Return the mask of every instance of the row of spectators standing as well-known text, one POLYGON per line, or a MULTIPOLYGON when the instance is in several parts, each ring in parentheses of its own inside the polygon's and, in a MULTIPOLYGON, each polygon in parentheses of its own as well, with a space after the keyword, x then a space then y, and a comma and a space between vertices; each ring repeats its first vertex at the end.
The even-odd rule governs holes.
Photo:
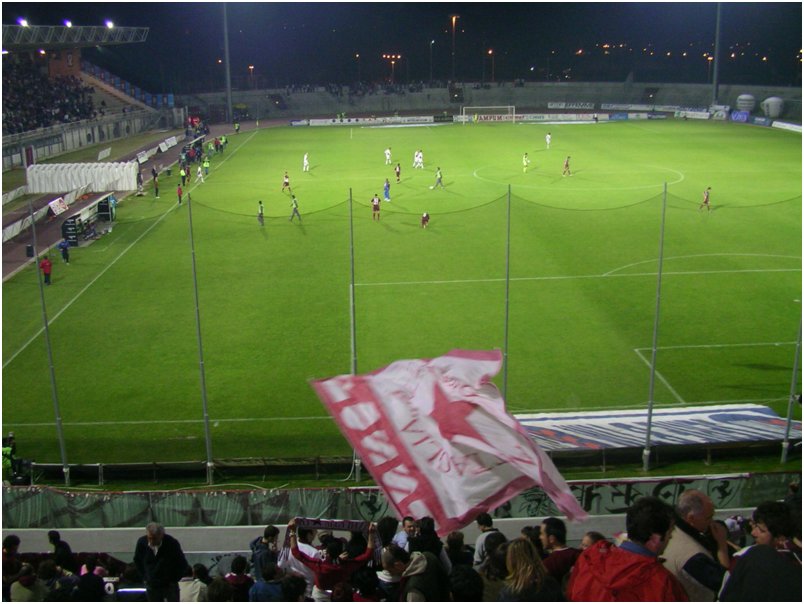
POLYGON ((707 494, 689 489, 679 497, 675 509, 655 496, 638 499, 626 510, 625 533, 611 538, 594 531, 586 532, 578 549, 567 545, 567 527, 560 518, 546 518, 538 525, 524 527, 519 535, 507 536, 497 529, 489 513, 480 514, 476 521, 480 534, 472 546, 464 543, 464 534, 456 530, 440 540, 432 518, 403 518, 384 517, 364 531, 350 531, 347 539, 291 519, 283 543, 279 529, 271 524, 249 544, 251 560, 241 554, 233 558, 227 574, 213 578, 203 564, 188 565, 180 543, 153 522, 136 544, 133 562, 121 574, 114 596, 104 591, 103 570, 91 556, 79 571, 69 547, 54 530, 48 534, 55 552, 36 569, 19 562, 19 539, 10 534, 3 542, 3 600, 8 601, 71 600, 164 601, 686 601, 801 601, 800 498, 791 503, 770 501, 757 506, 750 521, 731 517, 728 523, 714 520, 714 506, 707 494), (754 544, 745 546, 750 533, 754 544))
POLYGON ((4 60, 2 79, 2 122, 4 135, 30 131, 40 128, 97 117, 104 108, 95 108, 92 98, 93 88, 85 85, 80 78, 73 76, 58 76, 49 79, 35 64, 25 61, 12 62, 4 60))

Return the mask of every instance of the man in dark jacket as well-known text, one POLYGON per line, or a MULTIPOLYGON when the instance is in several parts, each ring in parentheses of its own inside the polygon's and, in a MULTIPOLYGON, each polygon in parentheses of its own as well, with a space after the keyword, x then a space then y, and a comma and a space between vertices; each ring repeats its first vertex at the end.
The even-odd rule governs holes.
POLYGON ((157 523, 149 523, 146 528, 146 534, 138 539, 135 550, 134 563, 146 582, 148 601, 179 601, 179 591, 178 582, 182 577, 188 565, 180 544, 176 539, 166 534, 163 526, 157 523))
POLYGON ((449 601, 449 582, 448 575, 439 561, 431 552, 417 552, 409 553, 396 545, 392 545, 383 549, 382 558, 383 569, 393 576, 400 577, 400 601, 449 601))
POLYGON ((53 559, 59 567, 72 573, 76 573, 78 569, 77 565, 69 544, 60 538, 60 534, 57 530, 52 530, 47 533, 49 542, 54 548, 54 554, 53 559))

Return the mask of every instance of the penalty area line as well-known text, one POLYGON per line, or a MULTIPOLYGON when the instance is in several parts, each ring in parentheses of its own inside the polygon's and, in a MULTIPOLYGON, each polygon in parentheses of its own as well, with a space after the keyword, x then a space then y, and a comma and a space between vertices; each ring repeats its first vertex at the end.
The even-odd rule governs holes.
MULTIPOLYGON (((167 424, 204 424, 204 419, 186 419, 182 420, 136 420, 69 422, 62 422, 62 426, 80 426, 84 427, 101 426, 138 425, 167 424)), ((332 416, 311 416, 307 417, 276 417, 242 418, 210 419, 209 421, 215 424, 224 423, 231 423, 279 421, 309 421, 332 420, 332 416)), ((55 422, 31 422, 29 423, 23 422, 11 423, 7 424, 11 427, 47 427, 56 426, 55 422)))

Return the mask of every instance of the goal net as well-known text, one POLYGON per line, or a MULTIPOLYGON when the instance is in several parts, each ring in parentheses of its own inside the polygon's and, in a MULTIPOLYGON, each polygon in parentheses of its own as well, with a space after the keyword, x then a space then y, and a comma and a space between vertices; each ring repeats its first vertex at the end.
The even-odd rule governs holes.
POLYGON ((461 109, 461 120, 464 125, 468 123, 491 122, 515 122, 516 116, 515 106, 463 106, 461 109))

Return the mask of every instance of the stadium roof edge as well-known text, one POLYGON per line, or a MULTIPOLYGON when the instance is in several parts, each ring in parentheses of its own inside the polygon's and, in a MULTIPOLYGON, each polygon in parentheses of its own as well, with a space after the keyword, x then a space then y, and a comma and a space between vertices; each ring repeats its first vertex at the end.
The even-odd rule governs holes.
POLYGON ((3 50, 7 52, 37 50, 54 50, 85 47, 106 46, 145 42, 150 29, 146 27, 67 26, 63 25, 55 26, 25 26, 10 24, 3 24, 2 44, 3 50))

